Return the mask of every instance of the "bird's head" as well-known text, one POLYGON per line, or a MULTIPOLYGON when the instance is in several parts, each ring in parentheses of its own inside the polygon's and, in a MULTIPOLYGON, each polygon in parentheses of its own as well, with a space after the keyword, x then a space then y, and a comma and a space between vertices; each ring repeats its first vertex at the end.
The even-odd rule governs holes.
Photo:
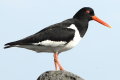
POLYGON ((85 7, 81 9, 72 17, 74 18, 82 20, 81 19, 83 20, 86 19, 89 20, 87 21, 94 20, 107 27, 112 28, 112 27, 105 22, 100 19, 96 16, 95 15, 94 10, 92 8, 88 7, 85 7))

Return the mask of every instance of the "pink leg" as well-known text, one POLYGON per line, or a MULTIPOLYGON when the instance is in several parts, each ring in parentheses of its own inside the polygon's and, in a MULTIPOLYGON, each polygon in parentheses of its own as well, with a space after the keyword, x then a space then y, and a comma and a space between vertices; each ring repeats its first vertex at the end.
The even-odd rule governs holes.
POLYGON ((64 70, 64 69, 61 65, 58 59, 58 53, 54 53, 54 59, 56 70, 58 65, 60 69, 60 70, 64 70))
POLYGON ((54 59, 55 69, 58 70, 58 66, 57 62, 56 58, 57 60, 56 55, 56 53, 54 53, 54 59))

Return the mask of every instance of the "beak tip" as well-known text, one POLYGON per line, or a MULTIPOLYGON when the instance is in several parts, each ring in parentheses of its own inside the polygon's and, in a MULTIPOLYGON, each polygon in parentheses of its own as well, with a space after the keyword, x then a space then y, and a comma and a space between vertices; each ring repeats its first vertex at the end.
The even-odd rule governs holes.
POLYGON ((92 19, 98 22, 107 27, 111 28, 113 27, 109 25, 97 17, 96 16, 92 16, 92 19))
POLYGON ((112 26, 109 26, 109 28, 112 28, 112 26))

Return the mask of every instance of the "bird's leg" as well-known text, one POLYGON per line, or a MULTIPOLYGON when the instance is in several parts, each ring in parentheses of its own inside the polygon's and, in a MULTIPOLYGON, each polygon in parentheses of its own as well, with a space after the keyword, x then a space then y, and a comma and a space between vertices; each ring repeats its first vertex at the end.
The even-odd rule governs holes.
POLYGON ((57 53, 54 53, 54 59, 55 69, 58 70, 57 58, 56 54, 57 56, 57 53))
POLYGON ((61 65, 58 59, 58 53, 56 53, 54 54, 55 58, 53 59, 56 59, 56 62, 60 69, 60 70, 64 70, 64 69, 61 65))

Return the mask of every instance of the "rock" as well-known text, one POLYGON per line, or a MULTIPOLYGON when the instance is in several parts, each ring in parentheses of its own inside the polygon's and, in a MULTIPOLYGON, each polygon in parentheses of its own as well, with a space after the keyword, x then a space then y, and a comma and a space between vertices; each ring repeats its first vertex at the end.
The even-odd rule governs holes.
POLYGON ((85 80, 76 75, 70 72, 64 71, 58 70, 60 71, 48 71, 40 75, 37 80, 85 80))

